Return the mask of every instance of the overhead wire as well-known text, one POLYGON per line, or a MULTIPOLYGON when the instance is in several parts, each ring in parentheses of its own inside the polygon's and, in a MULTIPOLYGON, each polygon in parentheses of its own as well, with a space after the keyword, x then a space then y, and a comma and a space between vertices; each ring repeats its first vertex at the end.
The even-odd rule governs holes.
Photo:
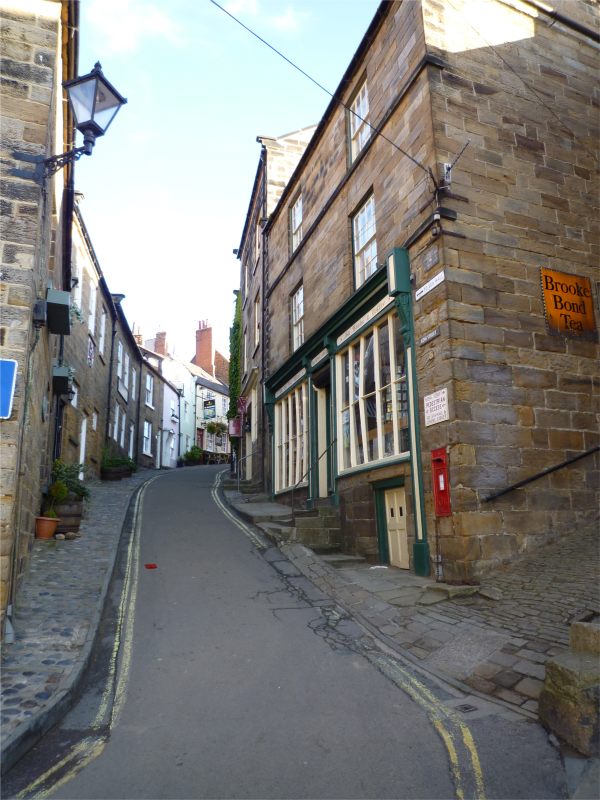
MULTIPOLYGON (((209 1, 222 11, 249 33, 270 49, 319 88, 332 98, 335 99, 335 95, 294 62, 240 20, 233 14, 214 0, 209 1)), ((417 166, 425 172, 428 177, 432 180, 437 191, 438 185, 431 169, 426 167, 397 144, 386 136, 368 121, 362 118, 358 113, 348 106, 342 100, 336 101, 346 110, 351 113, 361 122, 368 126, 375 134, 385 140, 417 166)))

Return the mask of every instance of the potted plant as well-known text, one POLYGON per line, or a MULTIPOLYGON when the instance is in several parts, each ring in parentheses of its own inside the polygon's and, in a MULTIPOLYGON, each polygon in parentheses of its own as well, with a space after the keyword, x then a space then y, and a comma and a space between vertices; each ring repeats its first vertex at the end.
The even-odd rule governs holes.
POLYGON ((55 481, 61 481, 67 486, 68 494, 64 501, 55 504, 55 509, 60 520, 57 529, 58 533, 78 532, 84 509, 84 502, 89 499, 90 491, 80 478, 80 474, 86 470, 83 464, 68 464, 58 458, 53 465, 51 478, 55 481))
POLYGON ((55 505, 65 500, 68 495, 68 489, 64 482, 60 481, 54 481, 49 487, 46 497, 47 499, 42 514, 36 518, 36 524, 35 537, 41 539, 51 539, 56 531, 59 520, 57 513, 55 509, 55 505))
POLYGON ((101 467, 101 480, 120 480, 124 477, 128 477, 137 469, 137 465, 135 461, 129 457, 117 454, 112 451, 108 448, 104 449, 101 467))

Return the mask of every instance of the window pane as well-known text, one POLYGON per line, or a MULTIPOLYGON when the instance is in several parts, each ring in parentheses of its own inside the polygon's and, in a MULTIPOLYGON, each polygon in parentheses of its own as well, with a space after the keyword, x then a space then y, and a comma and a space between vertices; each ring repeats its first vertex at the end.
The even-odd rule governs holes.
POLYGON ((374 393, 365 397, 365 406, 368 446, 368 461, 378 460, 379 456, 378 441, 377 437, 378 433, 376 403, 376 396, 374 393))
POLYGON ((349 351, 346 351, 342 357, 342 409, 348 406, 350 401, 349 398, 349 351))
POLYGON ((364 463, 364 448, 362 438, 359 403, 358 402, 353 405, 353 419, 355 427, 355 431, 357 446, 357 464, 361 464, 364 463))
POLYGON ((374 352, 374 339, 372 331, 365 337, 364 354, 364 363, 363 367, 364 373, 364 395, 374 392, 375 388, 375 375, 374 352))
POLYGON ((384 387, 390 384, 391 380, 390 354, 389 349, 389 331, 387 322, 379 328, 379 365, 381 386, 384 387))
POLYGON ((343 463, 343 468, 346 469, 351 466, 350 451, 351 444, 350 441, 350 411, 347 409, 342 412, 341 418, 342 420, 343 463))

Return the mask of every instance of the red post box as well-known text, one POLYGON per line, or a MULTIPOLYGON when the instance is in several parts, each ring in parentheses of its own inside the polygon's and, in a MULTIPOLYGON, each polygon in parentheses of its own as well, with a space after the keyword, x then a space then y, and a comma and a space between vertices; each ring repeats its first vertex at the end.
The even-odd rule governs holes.
POLYGON ((433 484, 435 513, 437 517, 451 516, 450 488, 449 484, 448 467, 448 456, 445 448, 438 448, 431 451, 432 474, 433 484))

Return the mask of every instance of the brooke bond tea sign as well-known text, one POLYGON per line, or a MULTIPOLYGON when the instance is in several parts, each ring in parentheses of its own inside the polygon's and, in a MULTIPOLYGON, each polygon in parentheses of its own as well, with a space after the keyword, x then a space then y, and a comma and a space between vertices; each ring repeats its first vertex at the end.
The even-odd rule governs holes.
POLYGON ((543 297, 548 328, 551 333, 589 338, 594 337, 596 328, 594 315, 591 282, 589 278, 564 273, 541 267, 541 280, 543 297))

